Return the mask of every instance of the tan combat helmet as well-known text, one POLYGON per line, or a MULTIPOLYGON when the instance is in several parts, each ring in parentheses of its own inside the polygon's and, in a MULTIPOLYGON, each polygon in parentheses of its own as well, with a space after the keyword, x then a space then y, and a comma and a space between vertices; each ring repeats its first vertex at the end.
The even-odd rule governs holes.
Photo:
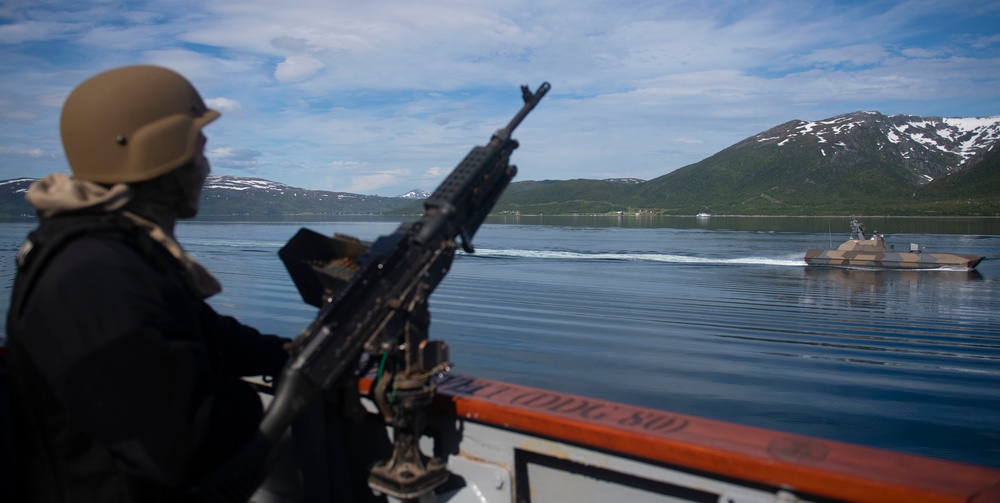
POLYGON ((63 108, 61 119, 61 134, 66 157, 76 178, 102 183, 126 183, 149 180, 182 166, 194 157, 199 132, 207 124, 220 116, 219 112, 208 109, 196 89, 181 75, 162 67, 139 65, 115 69, 101 73, 85 81, 70 93, 63 108))

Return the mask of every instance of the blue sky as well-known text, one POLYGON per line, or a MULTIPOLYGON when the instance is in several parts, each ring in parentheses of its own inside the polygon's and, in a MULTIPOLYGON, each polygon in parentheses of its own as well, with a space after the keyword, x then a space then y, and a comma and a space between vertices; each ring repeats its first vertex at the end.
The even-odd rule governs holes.
POLYGON ((520 108, 519 86, 551 82, 553 89, 514 134, 521 144, 512 159, 520 168, 517 180, 630 177, 650 179, 705 158, 738 141, 791 119, 818 120, 859 110, 930 116, 969 117, 1000 115, 1000 3, 985 1, 761 1, 421 0, 324 0, 96 1, 0 0, 0 179, 68 172, 58 134, 59 111, 68 91, 91 75, 116 66, 139 63, 164 65, 186 75, 223 117, 206 128, 213 174, 259 177, 303 188, 395 196, 412 189, 432 190, 474 145, 481 145, 520 108))

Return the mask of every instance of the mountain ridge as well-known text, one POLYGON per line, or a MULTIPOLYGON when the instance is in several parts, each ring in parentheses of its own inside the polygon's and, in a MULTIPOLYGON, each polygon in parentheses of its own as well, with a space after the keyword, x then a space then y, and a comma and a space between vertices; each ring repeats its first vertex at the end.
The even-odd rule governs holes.
POLYGON ((650 210, 671 214, 776 214, 793 215, 878 213, 883 214, 947 214, 1000 215, 1000 187, 987 169, 959 184, 944 184, 948 188, 923 191, 923 187, 971 168, 1000 153, 1000 117, 960 118, 919 117, 908 115, 887 116, 877 112, 853 112, 818 121, 792 120, 747 138, 707 158, 638 185, 612 199, 592 197, 593 187, 574 186, 572 181, 502 197, 496 211, 543 212, 556 208, 567 211, 577 208, 589 212, 650 210), (930 201, 922 192, 936 193, 937 201, 930 201), (979 177, 985 190, 973 190, 979 177))
MULTIPOLYGON (((632 178, 520 181, 510 184, 493 211, 540 214, 603 213, 621 211, 642 211, 666 214, 754 214, 795 215, 835 214, 927 214, 1000 215, 1000 116, 969 118, 924 117, 909 115, 885 115, 875 111, 857 111, 818 121, 791 120, 740 141, 703 160, 646 181, 632 178)), ((422 202, 431 192, 416 189, 397 197, 389 197, 304 189, 257 178, 212 175, 206 182, 200 215, 205 216, 258 215, 416 214, 423 210, 422 202)), ((32 178, 0 181, 0 215, 15 216, 33 215, 33 210, 22 198, 32 178)))
MULTIPOLYGON (((340 192, 309 190, 259 178, 228 176, 209 176, 202 191, 199 213, 202 217, 221 216, 339 215, 354 214, 378 214, 393 210, 414 201, 414 194, 423 194, 416 190, 398 197, 389 197, 340 192)), ((34 216, 34 209, 24 199, 24 194, 35 179, 29 177, 0 181, 0 216, 12 217, 25 216, 34 216)))

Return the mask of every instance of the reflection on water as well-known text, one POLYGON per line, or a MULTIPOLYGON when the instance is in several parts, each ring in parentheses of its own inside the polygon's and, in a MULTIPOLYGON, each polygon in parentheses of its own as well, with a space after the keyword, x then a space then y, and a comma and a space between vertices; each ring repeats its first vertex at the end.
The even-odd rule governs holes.
POLYGON ((806 267, 805 272, 805 292, 808 297, 814 299, 830 298, 831 291, 836 297, 846 297, 848 304, 854 308, 886 313, 912 310, 914 303, 918 302, 930 309, 942 309, 953 315, 978 304, 977 296, 982 294, 982 290, 976 287, 976 282, 985 281, 980 271, 894 270, 883 270, 847 268, 806 267))

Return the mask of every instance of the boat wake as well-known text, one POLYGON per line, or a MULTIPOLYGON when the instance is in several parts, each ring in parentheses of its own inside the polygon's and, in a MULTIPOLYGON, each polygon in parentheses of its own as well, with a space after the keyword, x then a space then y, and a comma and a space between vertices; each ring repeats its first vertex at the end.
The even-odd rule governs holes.
POLYGON ((634 252, 586 253, 567 251, 510 249, 498 249, 478 248, 472 257, 489 258, 513 258, 550 259, 572 261, 621 261, 675 263, 680 264, 727 265, 763 265, 797 267, 802 267, 807 264, 799 258, 739 257, 730 258, 699 256, 688 255, 634 252))

